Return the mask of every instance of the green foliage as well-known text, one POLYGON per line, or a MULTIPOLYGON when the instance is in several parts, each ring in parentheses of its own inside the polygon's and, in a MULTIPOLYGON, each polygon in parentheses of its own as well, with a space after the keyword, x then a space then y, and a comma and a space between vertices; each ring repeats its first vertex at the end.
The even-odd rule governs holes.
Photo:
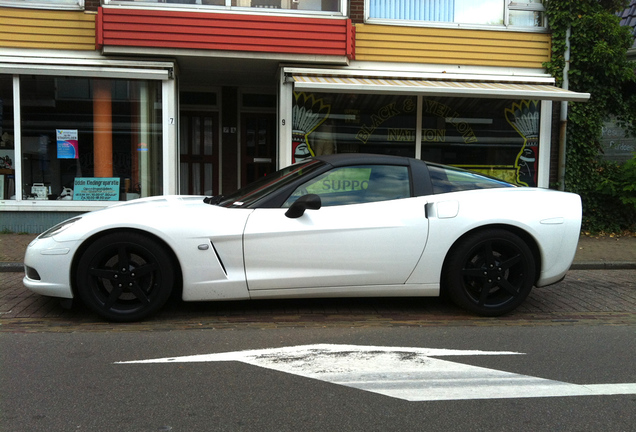
POLYGON ((625 182, 633 178, 634 161, 629 163, 623 168, 600 159, 600 138, 604 120, 611 115, 618 117, 620 125, 633 132, 636 118, 636 84, 635 65, 627 61, 626 52, 633 42, 629 29, 621 26, 615 12, 626 6, 622 0, 549 0, 547 7, 548 20, 553 33, 552 60, 544 65, 550 74, 556 78, 558 85, 562 83, 565 63, 566 31, 571 28, 570 43, 571 56, 568 76, 569 90, 591 93, 591 99, 585 103, 570 103, 568 116, 565 188, 582 196, 584 214, 583 229, 589 231, 616 232, 635 228, 634 192, 625 182))
POLYGON ((599 182, 582 197, 586 206, 586 211, 584 215, 584 225, 595 232, 603 231, 616 233, 625 230, 632 230, 636 225, 636 156, 623 165, 619 165, 613 162, 605 161, 600 161, 594 165, 595 177, 599 182))
POLYGON ((618 165, 613 163, 608 163, 600 168, 607 171, 596 188, 598 192, 619 200, 624 204, 629 207, 633 215, 636 217, 636 156, 631 159, 622 165, 618 165))
POLYGON ((629 0, 599 0, 599 2, 602 8, 606 10, 617 12, 624 10, 629 4, 629 0))

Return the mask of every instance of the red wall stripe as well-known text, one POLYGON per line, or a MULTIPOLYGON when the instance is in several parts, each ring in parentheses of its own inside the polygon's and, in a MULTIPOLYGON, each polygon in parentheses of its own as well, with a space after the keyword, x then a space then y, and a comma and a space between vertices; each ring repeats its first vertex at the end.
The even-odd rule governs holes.
POLYGON ((329 19, 233 14, 99 8, 97 22, 97 46, 119 46, 219 50, 254 52, 344 56, 354 58, 354 29, 349 19, 329 19))
MULTIPOLYGON (((264 40, 278 39, 282 41, 292 42, 297 40, 316 41, 315 34, 304 32, 298 32, 296 38, 291 40, 286 37, 290 34, 283 29, 277 28, 276 30, 268 29, 257 29, 251 28, 247 29, 227 28, 229 29, 213 28, 189 28, 185 35, 181 26, 162 26, 161 35, 171 35, 192 38, 192 36, 207 36, 214 37, 219 36, 241 38, 256 38, 264 40)), ((105 23, 103 27, 105 31, 115 33, 118 38, 122 38, 123 33, 127 34, 126 39, 133 39, 137 37, 143 37, 142 34, 156 34, 157 28, 156 24, 131 24, 105 23)), ((345 34, 330 33, 328 34, 323 34, 321 40, 331 42, 338 42, 343 46, 349 43, 348 39, 345 34)))

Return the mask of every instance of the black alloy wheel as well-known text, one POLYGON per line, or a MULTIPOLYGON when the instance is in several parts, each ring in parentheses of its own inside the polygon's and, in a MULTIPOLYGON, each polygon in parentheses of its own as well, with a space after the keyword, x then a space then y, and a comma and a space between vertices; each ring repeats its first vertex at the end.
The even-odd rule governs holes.
POLYGON ((528 296, 535 282, 535 261, 531 250, 523 240, 511 232, 501 229, 488 229, 473 233, 460 241, 451 251, 445 265, 443 277, 444 286, 451 300, 460 307, 483 316, 497 316, 505 314, 517 308, 528 296))
POLYGON ((175 280, 172 260, 163 245, 152 239, 139 233, 120 232, 106 235, 96 240, 83 253, 78 264, 76 275, 76 287, 80 298, 90 309, 110 321, 125 322, 141 320, 158 311, 165 303, 170 296, 175 280))

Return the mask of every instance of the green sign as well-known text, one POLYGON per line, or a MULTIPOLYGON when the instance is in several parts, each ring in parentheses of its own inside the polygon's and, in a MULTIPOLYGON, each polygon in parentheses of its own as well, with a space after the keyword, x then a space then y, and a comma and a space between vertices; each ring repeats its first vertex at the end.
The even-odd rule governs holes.
POLYGON ((75 178, 74 184, 73 199, 83 201, 118 201, 120 194, 120 178, 75 178))

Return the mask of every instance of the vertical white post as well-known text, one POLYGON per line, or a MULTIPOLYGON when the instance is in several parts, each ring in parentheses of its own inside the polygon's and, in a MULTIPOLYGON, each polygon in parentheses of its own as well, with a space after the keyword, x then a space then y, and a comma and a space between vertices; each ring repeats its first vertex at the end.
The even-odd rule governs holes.
POLYGON ((22 201, 23 193, 22 168, 22 161, 23 163, 21 140, 21 111, 20 80, 19 75, 13 75, 13 106, 14 110, 13 114, 14 118, 14 157, 15 177, 14 181, 16 202, 22 201))
POLYGON ((162 180, 163 184, 164 195, 179 194, 179 160, 180 154, 178 146, 178 135, 177 88, 175 79, 167 79, 162 82, 162 98, 163 150, 162 154, 163 176, 162 180))
MULTIPOLYGON (((288 166, 292 163, 292 118, 293 90, 293 81, 289 82, 286 81, 285 74, 283 69, 279 69, 279 86, 278 109, 278 159, 278 169, 288 166)), ((289 80, 293 80, 290 76, 289 80)))
POLYGON ((549 188, 550 170, 551 142, 552 107, 552 101, 548 100, 542 100, 541 103, 540 122, 539 139, 539 152, 538 171, 537 186, 541 188, 549 188))
POLYGON ((416 105, 417 106, 416 111, 416 116, 415 150, 415 159, 422 159, 422 117, 423 99, 423 95, 418 95, 416 105))
POLYGON ((153 144, 150 137, 149 122, 152 120, 151 115, 148 86, 148 82, 140 81, 139 104, 139 116, 140 120, 139 125, 139 139, 141 143, 147 146, 144 150, 143 146, 138 153, 140 189, 140 197, 148 197, 152 188, 152 174, 149 165, 149 153, 153 144))

